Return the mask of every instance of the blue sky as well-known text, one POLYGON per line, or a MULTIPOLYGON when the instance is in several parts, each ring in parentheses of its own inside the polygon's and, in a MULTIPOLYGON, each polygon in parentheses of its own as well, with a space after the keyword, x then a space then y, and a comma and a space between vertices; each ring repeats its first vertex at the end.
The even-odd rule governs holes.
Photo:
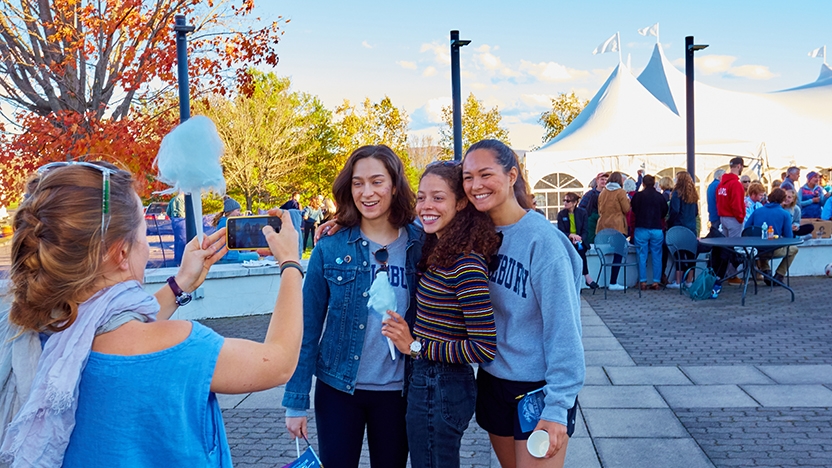
POLYGON ((387 95, 410 115, 412 135, 433 135, 438 142, 438 111, 450 101, 449 30, 459 29, 462 37, 473 42, 462 50, 462 97, 472 92, 489 106, 498 105, 515 148, 525 149, 541 143, 542 127, 535 121, 547 107, 549 96, 572 91, 587 99, 592 96, 618 62, 618 54, 591 55, 592 49, 619 30, 624 62, 630 54, 633 71, 637 74, 647 63, 656 38, 639 36, 637 29, 659 22, 661 40, 668 58, 682 68, 684 37, 693 34, 697 41, 711 46, 698 54, 697 80, 722 88, 750 92, 767 92, 815 81, 823 60, 806 56, 808 52, 825 44, 832 47, 832 1, 709 1, 685 2, 663 1, 598 2, 528 1, 421 1, 417 2, 375 1, 326 1, 282 2, 259 0, 255 11, 265 21, 282 15, 291 19, 279 46, 280 62, 274 71, 292 78, 295 89, 318 95, 330 109, 346 99, 356 103, 367 97, 376 101, 387 95))

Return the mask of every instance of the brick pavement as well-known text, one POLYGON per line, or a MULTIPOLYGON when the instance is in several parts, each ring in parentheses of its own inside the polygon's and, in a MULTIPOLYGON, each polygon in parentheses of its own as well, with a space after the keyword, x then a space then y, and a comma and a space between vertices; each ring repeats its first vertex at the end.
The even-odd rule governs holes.
POLYGON ((604 300, 603 295, 584 292, 583 296, 603 320, 637 365, 704 365, 767 364, 832 364, 832 305, 832 279, 818 277, 792 278, 791 283, 796 292, 796 301, 791 303, 789 293, 781 288, 770 289, 763 285, 755 297, 751 285, 745 307, 740 306, 740 288, 726 285, 718 299, 695 302, 675 291, 644 291, 641 301, 635 291, 608 293, 609 300, 604 300))
POLYGON ((744 409, 676 409, 675 414, 711 460, 718 467, 749 466, 778 466, 782 467, 803 466, 832 466, 832 408, 748 408, 744 409))

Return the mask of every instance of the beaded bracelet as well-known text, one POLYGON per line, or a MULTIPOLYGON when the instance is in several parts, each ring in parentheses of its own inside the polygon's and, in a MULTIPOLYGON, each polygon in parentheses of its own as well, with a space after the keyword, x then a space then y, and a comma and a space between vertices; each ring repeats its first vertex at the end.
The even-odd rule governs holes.
POLYGON ((286 268, 293 268, 297 269, 300 273, 302 278, 304 277, 304 272, 299 262, 294 261, 290 260, 287 260, 280 264, 280 269, 281 275, 282 275, 286 268))

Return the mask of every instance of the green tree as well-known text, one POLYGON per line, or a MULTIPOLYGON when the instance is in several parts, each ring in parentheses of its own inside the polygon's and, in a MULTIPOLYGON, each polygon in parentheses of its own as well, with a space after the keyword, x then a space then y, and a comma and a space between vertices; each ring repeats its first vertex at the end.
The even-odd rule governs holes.
POLYGON ((309 125, 308 136, 310 140, 315 142, 314 148, 307 156, 303 164, 288 176, 288 181, 283 185, 282 190, 276 190, 280 200, 287 199, 291 192, 298 191, 302 194, 302 202, 305 203, 313 196, 320 194, 331 196, 332 185, 336 176, 343 166, 345 158, 338 154, 338 132, 333 122, 333 114, 330 110, 326 109, 318 97, 306 94, 301 94, 305 117, 309 125))
POLYGON ((249 79, 241 81, 246 85, 232 100, 216 95, 209 97, 200 110, 214 121, 221 136, 226 145, 226 152, 221 160, 229 193, 238 193, 244 197, 247 210, 253 210, 255 197, 271 202, 270 194, 277 190, 287 190, 285 176, 301 166, 320 146, 320 142, 313 138, 313 123, 308 114, 310 108, 306 97, 289 91, 290 79, 278 77, 272 73, 265 74, 257 71, 249 71, 249 79))
POLYGON ((352 151, 361 146, 383 144, 389 146, 403 161, 409 182, 415 187, 418 183, 419 172, 413 168, 409 158, 407 137, 408 127, 408 116, 405 110, 394 105, 387 95, 380 102, 374 103, 367 97, 360 106, 353 105, 347 100, 335 110, 335 127, 338 135, 337 140, 339 167, 343 167, 343 163, 352 151))
MULTIPOLYGON (((476 99, 472 92, 463 104, 462 109, 462 145, 465 149, 472 144, 484 139, 497 139, 510 146, 508 131, 500 125, 502 117, 497 106, 487 110, 481 101, 476 99)), ((453 156, 453 113, 452 106, 442 107, 442 117, 443 123, 440 127, 440 144, 446 156, 453 156)))
POLYGON ((585 108, 589 101, 579 99, 573 91, 571 94, 561 93, 556 97, 551 99, 552 109, 542 113, 539 121, 543 126, 545 131, 541 142, 545 143, 553 139, 569 125, 581 112, 585 108))

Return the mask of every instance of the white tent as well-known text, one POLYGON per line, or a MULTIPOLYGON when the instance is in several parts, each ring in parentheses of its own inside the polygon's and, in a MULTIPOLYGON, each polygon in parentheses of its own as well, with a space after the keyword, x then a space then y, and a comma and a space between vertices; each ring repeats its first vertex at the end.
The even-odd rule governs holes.
MULTIPOLYGON (((565 191, 582 192, 598 172, 616 170, 633 175, 641 167, 648 173, 671 177, 686 166, 685 77, 665 57, 661 47, 657 43, 650 61, 637 80, 624 64, 619 64, 579 116, 560 134, 538 150, 526 154, 526 169, 540 208, 546 209, 548 216, 553 219, 565 191)), ((829 156, 832 119, 832 71, 827 66, 816 83, 776 93, 754 94, 722 90, 697 82, 695 86, 696 120, 696 174, 701 189, 708 184, 717 168, 726 166, 732 156, 746 157, 750 172, 765 175, 801 161, 805 167, 817 167, 832 160, 829 156)))

